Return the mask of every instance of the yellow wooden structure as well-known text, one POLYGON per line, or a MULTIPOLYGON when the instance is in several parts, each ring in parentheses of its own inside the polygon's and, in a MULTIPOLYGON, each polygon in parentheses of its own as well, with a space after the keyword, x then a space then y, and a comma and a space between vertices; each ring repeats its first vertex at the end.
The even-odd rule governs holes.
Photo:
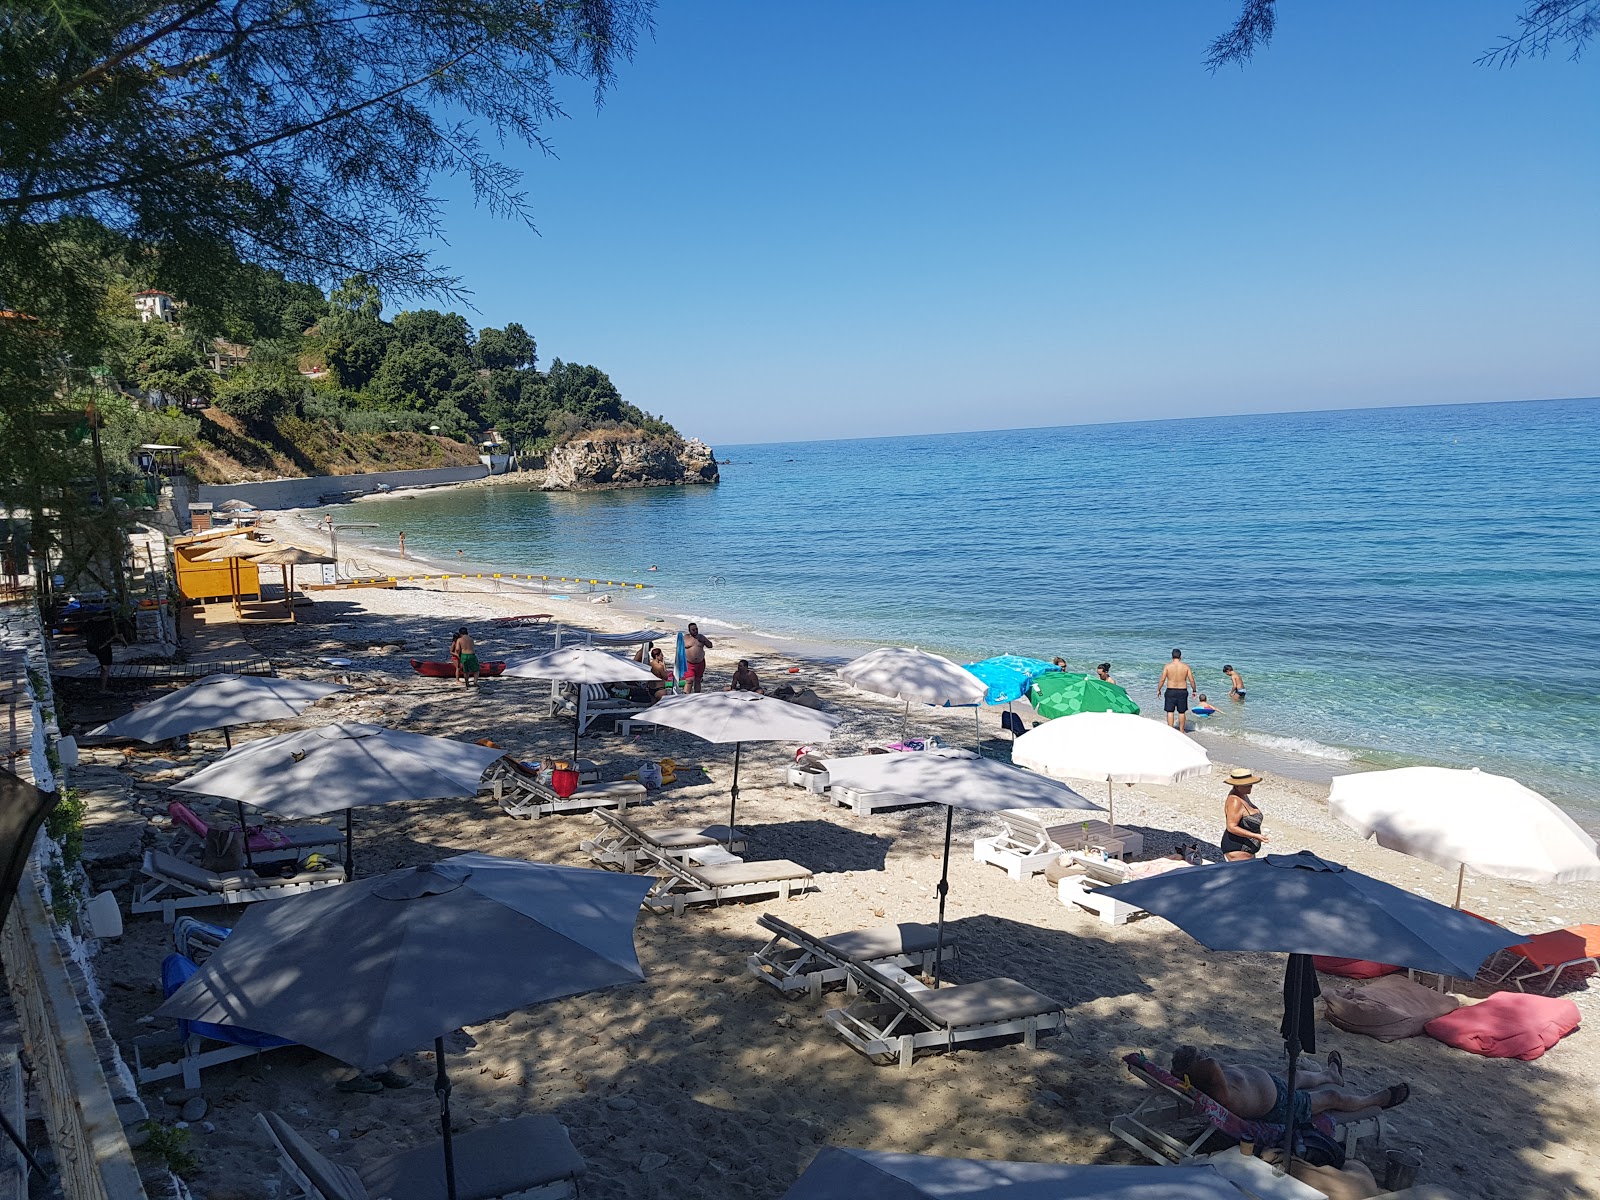
POLYGON ((238 533, 225 527, 173 539, 174 568, 179 596, 186 601, 261 599, 259 572, 255 563, 247 559, 231 558, 206 561, 203 556, 215 547, 219 540, 238 533))

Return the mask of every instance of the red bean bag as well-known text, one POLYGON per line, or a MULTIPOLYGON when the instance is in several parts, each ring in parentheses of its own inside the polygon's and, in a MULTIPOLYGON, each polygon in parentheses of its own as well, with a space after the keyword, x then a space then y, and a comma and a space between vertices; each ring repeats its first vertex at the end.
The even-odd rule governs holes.
POLYGON ((1451 1046, 1484 1056, 1530 1060, 1537 1059, 1580 1024, 1579 1010, 1570 999, 1503 992, 1494 994, 1477 1004, 1465 1005, 1428 1023, 1424 1030, 1431 1036, 1451 1046))
POLYGON ((1366 960, 1320 956, 1313 956, 1314 967, 1318 972, 1356 979, 1371 979, 1396 973, 1404 969, 1398 966, 1373 962, 1366 960))

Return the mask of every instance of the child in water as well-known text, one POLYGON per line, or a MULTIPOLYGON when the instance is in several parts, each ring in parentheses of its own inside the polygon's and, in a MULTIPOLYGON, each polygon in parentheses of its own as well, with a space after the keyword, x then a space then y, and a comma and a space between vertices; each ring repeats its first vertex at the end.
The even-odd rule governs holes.
POLYGON ((1210 705, 1205 694, 1201 693, 1198 697, 1197 703, 1193 707, 1191 711, 1201 716, 1207 716, 1215 714, 1216 710, 1214 706, 1210 705))

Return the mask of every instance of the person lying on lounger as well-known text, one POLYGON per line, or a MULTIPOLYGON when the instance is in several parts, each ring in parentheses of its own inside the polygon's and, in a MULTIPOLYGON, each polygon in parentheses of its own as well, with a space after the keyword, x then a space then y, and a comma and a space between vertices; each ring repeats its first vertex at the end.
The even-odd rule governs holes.
MULTIPOLYGON (((1287 1079, 1254 1066, 1229 1065, 1201 1053, 1192 1046, 1180 1046, 1173 1054, 1172 1074, 1187 1081, 1239 1117, 1286 1125, 1289 1117, 1287 1079)), ((1369 1094, 1345 1087, 1342 1058, 1336 1050, 1327 1056, 1327 1066, 1321 1069, 1303 1058, 1297 1067, 1294 1116, 1296 1124, 1309 1124, 1313 1116, 1328 1112, 1353 1112, 1372 1107, 1392 1108, 1409 1098, 1409 1086, 1402 1082, 1369 1094)))

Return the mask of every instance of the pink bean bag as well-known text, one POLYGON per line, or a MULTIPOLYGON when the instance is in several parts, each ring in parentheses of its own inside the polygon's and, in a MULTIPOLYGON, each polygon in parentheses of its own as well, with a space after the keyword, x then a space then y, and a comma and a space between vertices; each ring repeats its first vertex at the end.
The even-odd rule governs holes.
POLYGON ((1537 1059, 1580 1024, 1580 1014, 1575 1004, 1567 999, 1501 991, 1476 1004, 1465 1005, 1428 1023, 1424 1030, 1431 1036, 1451 1046, 1484 1056, 1530 1060, 1537 1059))
POLYGON ((1356 959, 1320 956, 1313 956, 1314 968, 1320 972, 1355 979, 1370 979, 1396 973, 1404 969, 1398 966, 1356 959))

